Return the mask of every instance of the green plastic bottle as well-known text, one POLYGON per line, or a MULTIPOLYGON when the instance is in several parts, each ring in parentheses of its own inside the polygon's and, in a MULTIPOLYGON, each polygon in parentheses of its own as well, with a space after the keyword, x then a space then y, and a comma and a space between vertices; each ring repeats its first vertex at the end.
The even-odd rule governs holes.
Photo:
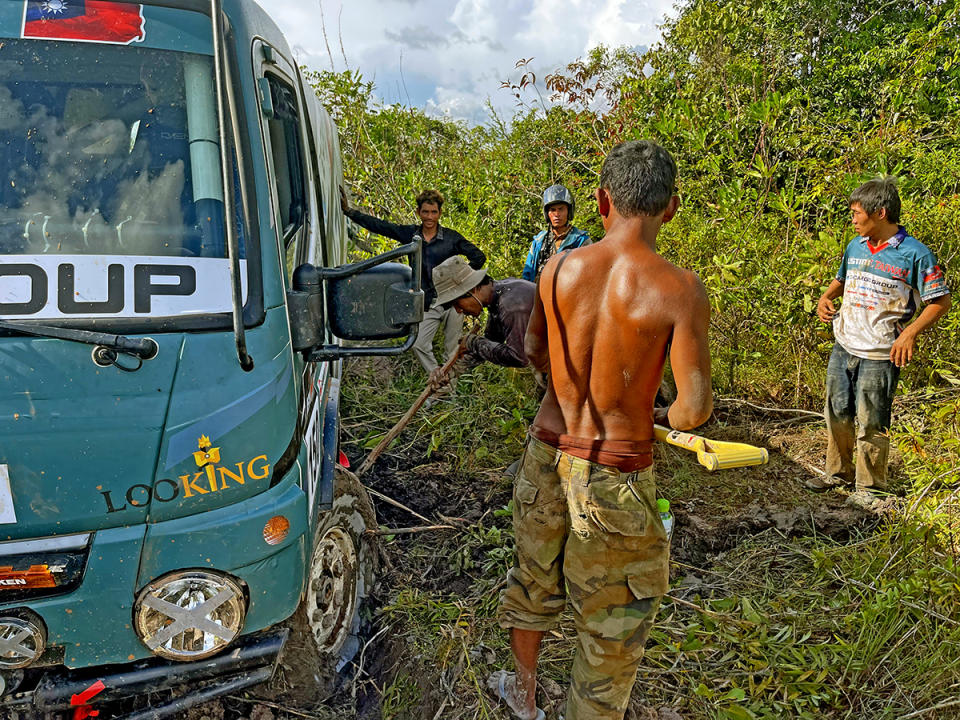
POLYGON ((659 498, 657 501, 658 509, 663 526, 669 542, 671 539, 674 526, 674 517, 670 509, 670 501, 664 498, 659 498))

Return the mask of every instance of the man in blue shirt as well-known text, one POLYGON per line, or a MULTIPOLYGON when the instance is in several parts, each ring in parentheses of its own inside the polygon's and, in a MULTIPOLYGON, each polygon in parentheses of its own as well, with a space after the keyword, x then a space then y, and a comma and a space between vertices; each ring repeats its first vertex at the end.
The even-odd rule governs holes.
POLYGON ((535 236, 531 245, 522 274, 523 279, 535 282, 549 259, 553 256, 591 243, 589 235, 571 224, 575 210, 575 201, 569 190, 562 185, 555 184, 545 190, 542 197, 542 208, 549 227, 535 236))
POLYGON ((825 413, 828 435, 825 478, 808 480, 807 487, 819 491, 855 481, 855 491, 847 502, 868 511, 877 508, 874 493, 887 488, 887 463, 892 402, 902 367, 912 360, 918 335, 933 326, 949 309, 952 304, 944 275, 934 254, 899 225, 901 203, 895 184, 891 178, 879 178, 860 186, 850 197, 851 218, 858 236, 847 246, 837 275, 818 301, 817 313, 822 322, 832 322, 836 341, 827 370, 825 413), (907 325, 921 302, 927 303, 915 320, 907 325), (842 295, 842 304, 838 312, 832 301, 842 295))

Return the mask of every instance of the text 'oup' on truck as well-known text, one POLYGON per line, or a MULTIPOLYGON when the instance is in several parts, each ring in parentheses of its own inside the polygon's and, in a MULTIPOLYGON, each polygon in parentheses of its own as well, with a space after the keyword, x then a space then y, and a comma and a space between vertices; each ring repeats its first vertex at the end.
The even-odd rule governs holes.
POLYGON ((0 196, 0 712, 28 717, 139 696, 152 704, 129 717, 173 717, 190 705, 270 678, 288 636, 285 622, 299 612, 322 672, 336 672, 357 653, 358 605, 370 588, 371 553, 363 534, 376 521, 363 486, 337 464, 341 360, 349 356, 402 353, 411 346, 423 311, 419 246, 413 243, 361 262, 345 265, 348 233, 338 199, 342 176, 336 127, 302 78, 281 32, 252 0, 0 0, 0 163, 7 173, 0 196))

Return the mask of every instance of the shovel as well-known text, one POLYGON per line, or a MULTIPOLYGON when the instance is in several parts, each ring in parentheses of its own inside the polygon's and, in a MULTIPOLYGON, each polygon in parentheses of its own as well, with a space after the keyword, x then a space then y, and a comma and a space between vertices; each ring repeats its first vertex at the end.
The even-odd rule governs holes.
POLYGON ((697 453, 698 462, 710 471, 766 464, 769 458, 768 451, 748 444, 710 440, 694 434, 674 430, 655 424, 655 436, 657 440, 697 453))

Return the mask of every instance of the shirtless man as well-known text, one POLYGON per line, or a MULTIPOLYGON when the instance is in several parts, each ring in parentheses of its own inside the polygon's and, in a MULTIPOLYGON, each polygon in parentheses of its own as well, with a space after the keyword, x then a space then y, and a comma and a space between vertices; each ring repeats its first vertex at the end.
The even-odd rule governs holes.
POLYGON ((573 611, 577 633, 577 650, 567 702, 565 720, 622 720, 653 618, 668 587, 669 546, 658 514, 652 463, 654 402, 668 351, 677 387, 677 400, 655 418, 683 431, 704 423, 712 412, 708 339, 709 305, 703 286, 694 273, 675 267, 656 253, 657 232, 677 211, 674 161, 664 149, 649 141, 633 141, 616 146, 606 158, 596 199, 607 235, 602 241, 551 259, 541 277, 524 345, 534 368, 549 373, 548 390, 533 424, 514 488, 514 517, 518 557, 501 598, 500 625, 509 628, 517 675, 499 671, 490 682, 519 719, 533 720, 544 716, 535 703, 537 657, 543 634, 555 627, 568 598, 573 611))

